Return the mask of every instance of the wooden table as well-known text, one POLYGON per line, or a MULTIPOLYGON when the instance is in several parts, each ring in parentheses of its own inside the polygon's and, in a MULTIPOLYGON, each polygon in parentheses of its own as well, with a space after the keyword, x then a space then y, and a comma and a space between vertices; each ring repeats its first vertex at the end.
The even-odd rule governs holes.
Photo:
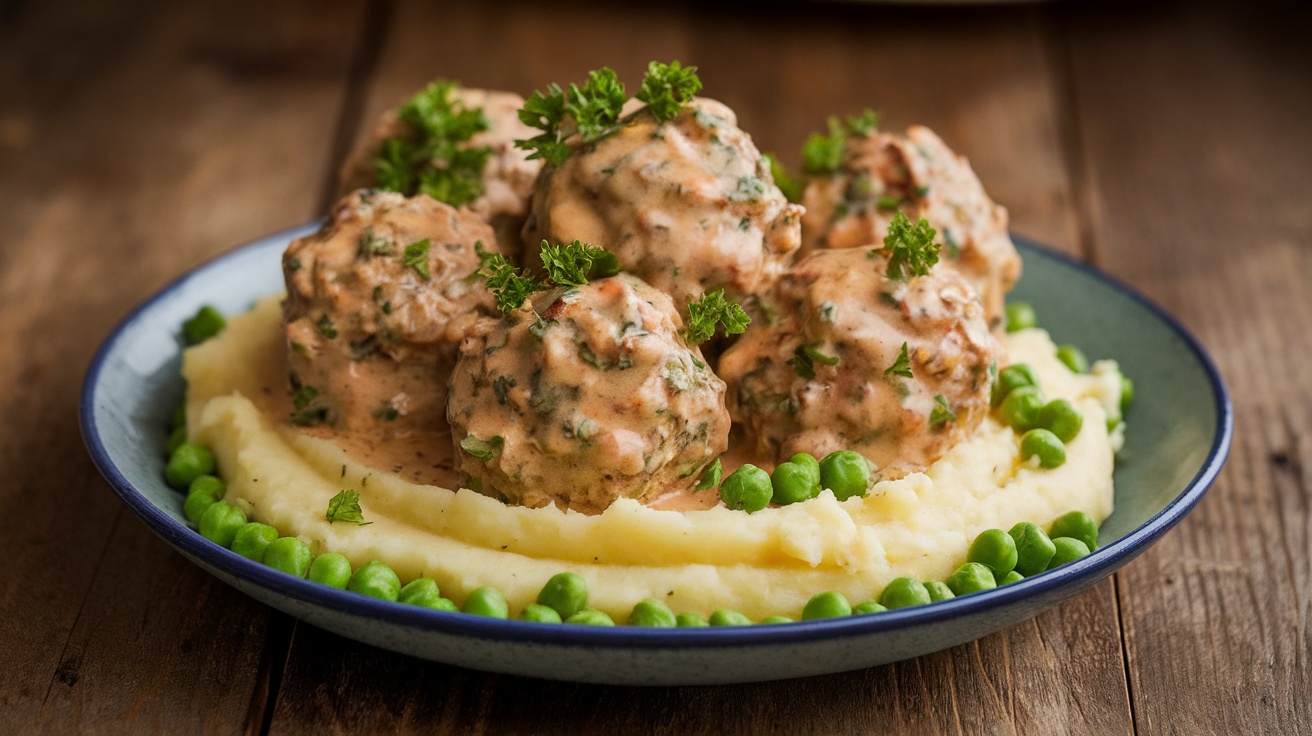
POLYGON ((331 731, 606 733, 1291 733, 1312 733, 1312 479, 1312 296, 1312 50, 1293 12, 1259 2, 1235 4, 1077 2, 940 9, 798 3, 767 13, 742 5, 506 1, 431 3, 424 0, 170 3, 0 2, 0 417, 0 561, 0 732, 232 732, 294 734, 331 731), (699 64, 708 93, 731 105, 762 148, 792 153, 827 114, 879 108, 888 128, 924 121, 970 159, 995 198, 1010 208, 1014 229, 1095 264, 1139 288, 1182 320, 1211 349, 1234 395, 1238 429, 1230 462, 1202 504, 1148 553, 1078 598, 1010 630, 914 661, 809 680, 727 687, 634 689, 541 682, 432 664, 353 643, 278 614, 217 582, 157 540, 109 491, 81 447, 75 413, 80 382, 95 347, 127 310, 183 270, 246 240, 322 214, 342 155, 379 112, 435 75, 524 92, 610 64, 632 85, 653 57, 699 64))

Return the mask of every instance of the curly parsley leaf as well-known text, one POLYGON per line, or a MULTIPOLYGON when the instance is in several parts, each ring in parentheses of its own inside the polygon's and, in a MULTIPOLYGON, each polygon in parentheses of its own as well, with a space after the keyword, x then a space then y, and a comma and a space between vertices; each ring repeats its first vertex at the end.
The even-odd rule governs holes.
POLYGON ((739 304, 725 298, 723 288, 702 295, 700 299, 688 302, 688 315, 687 326, 680 332, 689 344, 699 344, 711 338, 715 333, 717 324, 723 326, 725 334, 741 334, 751 320, 739 304))
POLYGON ((431 280, 431 274, 429 268, 428 256, 431 245, 430 239, 425 238, 405 246, 402 258, 402 267, 412 268, 426 280, 431 280))
POLYGON ((540 257, 549 279, 557 285, 566 286, 581 286, 594 279, 612 276, 619 272, 619 264, 615 255, 602 248, 576 240, 569 244, 558 244, 553 246, 544 240, 541 248, 540 257))
POLYGON ((694 95, 702 89, 702 84, 696 73, 697 67, 693 66, 684 67, 676 59, 668 65, 655 61, 650 62, 640 89, 635 95, 636 99, 646 103, 653 114, 658 120, 670 120, 677 116, 683 104, 692 99, 694 95))
POLYGON ((884 377, 890 377, 899 376, 907 378, 913 378, 908 350, 908 343, 904 342, 901 347, 900 354, 892 365, 884 371, 884 377))
POLYGON ((841 167, 845 136, 845 132, 837 118, 831 117, 828 121, 829 134, 813 133, 804 144, 802 150, 802 166, 805 173, 812 174, 825 174, 837 171, 841 167))
POLYGON ((406 129, 404 134, 384 139, 373 161, 376 187, 410 196, 423 193, 454 206, 465 204, 482 195, 481 175, 491 154, 491 147, 468 145, 473 136, 490 129, 490 123, 481 108, 468 108, 452 95, 456 83, 438 79, 397 108, 397 119, 406 129))
POLYGON ((851 116, 847 118, 847 127, 850 132, 855 135, 862 136, 867 135, 877 129, 879 118, 878 114, 867 107, 860 116, 851 116))
POLYGON ((493 293, 498 310, 507 315, 522 305, 529 295, 541 289, 543 285, 530 275, 519 271, 499 253, 485 251, 481 243, 476 243, 475 250, 481 262, 476 274, 483 278, 488 289, 493 293))
POLYGON ((939 394, 935 398, 936 403, 929 417, 929 424, 932 430, 950 422, 955 422, 957 418, 954 412, 952 411, 943 395, 939 394))
POLYGON ((774 153, 764 153, 763 157, 768 165, 775 183, 789 202, 800 202, 804 189, 803 184, 792 177, 774 153))
POLYGON ((837 365, 840 361, 840 357, 826 355, 817 348, 800 344, 794 351, 794 357, 786 362, 793 367, 798 376, 808 380, 814 379, 816 375, 814 365, 818 363, 826 365, 837 365))
POLYGON ((500 451, 504 445, 504 437, 497 435, 483 441, 470 433, 461 441, 460 446, 463 451, 476 458, 485 462, 492 460, 496 452, 500 451))
POLYGON ((907 280, 911 275, 922 276, 928 274, 930 270, 939 260, 940 245, 933 241, 937 231, 923 218, 913 227, 905 214, 899 210, 890 222, 883 249, 888 256, 886 275, 890 279, 902 281, 907 280))
POLYGON ((591 143, 613 132, 626 96, 624 87, 612 69, 604 68, 589 72, 588 79, 581 88, 572 83, 564 90, 554 83, 547 86, 545 93, 534 91, 518 114, 521 122, 544 132, 534 138, 514 141, 516 147, 533 152, 529 159, 540 158, 553 165, 560 165, 568 158, 570 150, 565 140, 576 132, 584 143, 591 143), (572 126, 566 125, 567 120, 573 122, 572 126))
POLYGON ((340 521, 352 523, 359 525, 367 525, 373 523, 364 521, 362 510, 359 503, 359 493, 353 490, 342 490, 331 498, 324 518, 330 523, 340 521))

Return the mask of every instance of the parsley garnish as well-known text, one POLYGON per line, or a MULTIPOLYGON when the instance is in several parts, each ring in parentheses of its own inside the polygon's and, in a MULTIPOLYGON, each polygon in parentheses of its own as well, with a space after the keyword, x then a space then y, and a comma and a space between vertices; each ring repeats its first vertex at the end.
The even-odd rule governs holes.
POLYGON ((580 286, 594 279, 612 276, 619 272, 619 264, 615 255, 599 247, 575 240, 571 243, 552 246, 544 240, 541 247, 540 257, 549 279, 556 284, 563 286, 580 286))
POLYGON ((292 397, 294 411, 289 418, 292 423, 299 426, 314 426, 326 422, 328 418, 328 408, 321 406, 314 406, 320 395, 319 390, 313 386, 308 384, 299 386, 292 397))
POLYGON ((339 333, 330 317, 325 313, 321 317, 316 324, 316 328, 320 335, 329 340, 337 338, 339 333))
POLYGON ((584 143, 591 143, 604 137, 613 131, 626 97, 624 87, 612 69, 604 68, 590 72, 586 83, 581 88, 572 83, 563 91, 554 83, 547 86, 545 93, 534 91, 518 114, 521 122, 544 132, 530 139, 514 141, 517 148, 533 151, 529 159, 541 158, 553 165, 559 165, 568 158, 570 152, 565 140, 576 132, 584 143), (573 121, 573 131, 563 126, 567 116, 573 121))
POLYGON ((482 195, 481 175, 491 154, 491 148, 486 146, 470 146, 466 143, 476 135, 489 129, 490 123, 481 108, 467 108, 458 100, 451 97, 455 82, 439 80, 432 83, 398 108, 397 119, 410 130, 408 134, 384 140, 374 161, 375 183, 378 187, 411 196, 421 192, 455 206, 467 203, 482 195))
POLYGON ((658 120, 670 120, 677 116, 683 104, 689 101, 703 86, 697 74, 695 66, 682 67, 679 61, 675 60, 668 65, 655 61, 650 62, 640 89, 635 95, 637 99, 648 104, 648 108, 658 120))
POLYGON ((867 107, 860 116, 848 117, 847 122, 848 129, 854 134, 859 135, 867 135, 877 129, 879 117, 878 114, 867 107))
POLYGON ((367 525, 373 523, 364 521, 362 510, 359 504, 359 493, 353 490, 342 490, 330 499, 325 517, 330 524, 339 521, 354 523, 358 525, 367 525))
POLYGON ((789 202, 800 202, 804 191, 804 186, 790 175, 774 153, 764 153, 763 157, 768 165, 775 183, 789 202))
POLYGON ((376 235, 371 227, 366 227, 361 234, 358 243, 358 258, 367 259, 376 255, 390 255, 392 251, 392 243, 388 238, 376 235))
POLYGON ((955 422, 957 418, 955 414, 948 405, 944 396, 940 394, 935 397, 936 404, 931 413, 929 419, 929 424, 931 429, 936 428, 948 422, 955 422))
POLYGON ((876 129, 878 122, 878 114, 867 108, 860 116, 848 117, 845 124, 836 117, 831 116, 827 122, 829 134, 813 133, 802 146, 803 171, 812 174, 822 174, 836 172, 841 167, 844 145, 848 136, 867 136, 876 129))
POLYGON ((909 357, 908 348, 908 343, 904 342, 901 347, 900 353, 895 361, 884 373, 885 377, 901 376, 907 378, 913 378, 909 357))
POLYGON ((721 483, 723 472, 721 460, 717 458, 702 474, 698 483, 693 490, 700 491, 718 487, 721 483))
POLYGON ((480 243, 476 243, 475 249, 480 261, 480 266, 476 273, 483 277, 488 289, 493 293, 498 310, 507 315, 521 306, 530 294, 541 289, 543 285, 530 275, 519 271, 499 253, 485 251, 480 243))
POLYGON ((723 325, 725 334, 729 335, 742 333, 751 321, 740 305, 725 298, 723 288, 702 295, 700 299, 688 302, 688 325, 680 332, 689 344, 700 344, 714 335, 717 323, 723 325))
POLYGON ((930 270, 939 260, 940 245, 934 242, 936 232, 923 217, 914 228, 905 215, 899 210, 889 224, 888 233, 884 240, 884 250, 889 258, 886 273, 887 277, 894 280, 908 280, 908 274, 922 276, 928 274, 930 270))
POLYGON ((412 268, 426 280, 431 280, 428 259, 428 255, 430 248, 430 239, 425 238, 406 246, 402 258, 402 266, 412 268))
POLYGON ((497 435, 485 440, 481 440, 472 434, 468 434, 460 443, 461 449, 472 456, 485 462, 491 460, 496 452, 502 449, 504 445, 504 437, 497 435))

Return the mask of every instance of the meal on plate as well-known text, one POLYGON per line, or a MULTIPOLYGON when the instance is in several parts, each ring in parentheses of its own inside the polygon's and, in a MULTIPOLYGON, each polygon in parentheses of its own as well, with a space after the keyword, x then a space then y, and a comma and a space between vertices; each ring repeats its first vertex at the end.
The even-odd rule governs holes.
POLYGON ((317 233, 291 241, 282 259, 287 293, 270 295, 247 313, 226 318, 207 306, 184 325, 187 402, 175 419, 165 479, 187 493, 182 511, 204 536, 246 557, 315 582, 430 608, 542 622, 692 626, 784 621, 874 612, 969 594, 1035 575, 1089 553, 1113 502, 1112 475, 1131 386, 1111 360, 1090 364, 1074 346, 1055 346, 1027 304, 1004 301, 1022 271, 1003 208, 989 198, 969 164, 926 127, 886 132, 871 112, 839 121, 806 141, 797 178, 757 148, 730 108, 703 96, 695 68, 653 62, 632 99, 610 69, 591 72, 585 82, 520 96, 435 82, 387 114, 343 169, 340 198, 317 233))

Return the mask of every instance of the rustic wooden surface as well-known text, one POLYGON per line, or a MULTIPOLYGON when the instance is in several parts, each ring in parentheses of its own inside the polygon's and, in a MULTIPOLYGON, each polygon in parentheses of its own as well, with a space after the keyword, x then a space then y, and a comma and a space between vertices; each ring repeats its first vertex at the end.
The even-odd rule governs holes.
POLYGON ((743 733, 1312 733, 1312 513, 1306 468, 1312 466, 1312 301, 1306 283, 1312 272, 1312 53, 1292 10, 1269 4, 1070 2, 1022 6, 929 8, 797 3, 764 13, 748 5, 507 2, 92 2, 0 2, 0 387, 0 560, 0 733, 138 732, 743 733), (383 109, 434 75, 523 92, 607 63, 632 84, 651 57, 700 64, 708 91, 733 106, 761 146, 794 159, 798 142, 831 112, 878 107, 889 126, 926 122, 970 158, 995 197, 1010 208, 1015 229, 1095 263, 1139 288, 1178 317, 1211 349, 1234 395, 1238 427, 1230 463, 1201 505, 1159 544, 1108 581, 1038 618, 971 644, 884 668, 782 683, 722 687, 637 689, 552 683, 459 670, 355 644, 271 611, 217 582, 170 550, 119 504, 86 458, 75 423, 79 383, 94 348, 122 314, 178 272, 251 237, 307 220, 323 210, 344 151, 383 109))

